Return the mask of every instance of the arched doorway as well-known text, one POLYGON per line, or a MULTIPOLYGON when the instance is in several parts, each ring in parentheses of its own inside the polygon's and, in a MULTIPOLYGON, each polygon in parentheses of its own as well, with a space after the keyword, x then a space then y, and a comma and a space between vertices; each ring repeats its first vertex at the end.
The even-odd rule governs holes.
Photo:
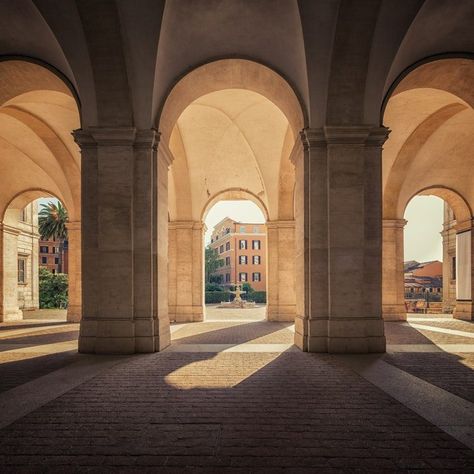
MULTIPOLYGON (((26 230, 26 225, 17 224, 25 207, 33 220, 32 202, 39 197, 54 196, 61 200, 69 211, 69 245, 70 303, 68 307, 68 321, 78 321, 81 317, 81 244, 80 227, 81 219, 80 196, 80 155, 70 131, 80 126, 79 112, 75 94, 71 90, 70 85, 45 66, 24 60, 9 59, 0 61, 0 75, 3 85, 0 100, 0 150, 2 154, 0 165, 0 174, 2 181, 0 188, 1 241, 0 290, 0 321, 19 317, 17 301, 17 282, 19 267, 11 262, 14 248, 18 247, 18 225, 26 230)), ((30 265, 34 256, 30 253, 30 265)), ((37 255, 38 249, 32 249, 37 255)))
POLYGON ((455 217, 455 222, 451 226, 454 230, 456 242, 456 263, 463 276, 456 283, 458 293, 454 315, 463 319, 472 319, 472 243, 471 234, 474 197, 472 185, 473 152, 472 135, 474 131, 474 118, 472 89, 469 85, 474 77, 474 61, 464 58, 446 58, 426 62, 411 70, 393 86, 384 111, 384 123, 393 130, 383 152, 383 309, 384 320, 406 320, 406 314, 403 295, 403 245, 404 211, 411 198, 417 194, 437 196, 447 202, 455 217))
POLYGON ((300 105, 291 87, 277 74, 268 68, 251 61, 234 59, 218 61, 197 68, 176 84, 165 103, 160 120, 163 146, 168 148, 171 161, 168 190, 169 210, 169 275, 170 317, 182 321, 198 321, 203 319, 203 244, 203 220, 209 208, 216 202, 223 199, 250 199, 262 209, 267 221, 269 273, 268 278, 268 320, 293 321, 296 313, 295 280, 295 210, 294 205, 295 171, 290 158, 295 149, 302 152, 299 142, 299 131, 303 126, 303 118, 300 105), (177 291, 177 281, 189 283, 177 291))

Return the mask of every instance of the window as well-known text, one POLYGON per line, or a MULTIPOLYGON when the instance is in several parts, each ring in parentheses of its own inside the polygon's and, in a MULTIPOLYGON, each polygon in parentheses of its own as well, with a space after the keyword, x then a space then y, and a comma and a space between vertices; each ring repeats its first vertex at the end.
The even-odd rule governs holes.
POLYGON ((56 253, 56 248, 54 247, 52 247, 52 252, 53 254, 56 253))
POLYGON ((252 249, 254 249, 255 251, 255 249, 259 250, 261 248, 260 241, 261 240, 252 240, 252 249))
POLYGON ((26 282, 26 258, 18 258, 18 283, 25 284, 26 282))
POLYGON ((260 272, 256 272, 254 273, 253 273, 252 277, 252 281, 261 281, 261 274, 260 272))
POLYGON ((239 273, 239 281, 242 282, 246 282, 247 280, 247 273, 239 273))
POLYGON ((56 272, 56 270, 54 268, 51 270, 54 275, 56 272))
POLYGON ((230 249, 230 242, 227 242, 226 244, 226 248, 225 246, 226 251, 229 251, 230 249))
POLYGON ((239 243, 239 248, 242 249, 247 249, 247 240, 240 240, 239 243))
POLYGON ((24 222, 28 222, 28 217, 27 206, 20 211, 20 221, 24 222))
POLYGON ((230 266, 230 257, 226 257, 225 260, 225 264, 226 266, 230 266))
POLYGON ((240 233, 245 233, 246 229, 246 227, 244 226, 240 226, 240 233))
POLYGON ((253 233, 259 233, 259 226, 254 226, 253 229, 253 233))
POLYGON ((48 247, 46 246, 40 246, 40 253, 48 253, 48 247))
POLYGON ((219 252, 219 253, 223 253, 224 251, 224 245, 220 245, 219 252))
POLYGON ((451 261, 451 278, 452 280, 456 280, 456 257, 454 256, 451 261))
POLYGON ((59 264, 59 259, 57 256, 55 259, 55 263, 56 265, 59 264))
POLYGON ((261 257, 258 255, 254 255, 252 258, 252 263, 255 265, 257 265, 261 263, 261 257))
POLYGON ((240 255, 239 258, 239 264, 247 264, 248 262, 248 257, 245 255, 240 255))
POLYGON ((42 258, 41 256, 41 260, 42 264, 47 264, 47 257, 43 256, 42 258))
POLYGON ((226 283, 229 283, 230 281, 230 277, 231 277, 230 273, 226 273, 225 278, 226 283))

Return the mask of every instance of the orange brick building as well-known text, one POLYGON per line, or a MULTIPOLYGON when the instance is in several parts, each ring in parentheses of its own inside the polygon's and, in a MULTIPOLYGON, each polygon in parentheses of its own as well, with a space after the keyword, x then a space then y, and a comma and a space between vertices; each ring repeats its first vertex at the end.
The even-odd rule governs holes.
POLYGON ((47 269, 53 273, 68 273, 68 241, 63 241, 62 252, 62 260, 60 255, 61 247, 59 241, 53 240, 39 240, 39 267, 47 269))
POLYGON ((266 291, 266 269, 267 265, 266 258, 266 228, 265 224, 254 224, 237 222, 229 218, 225 218, 215 226, 212 234, 210 246, 217 251, 219 258, 224 261, 224 265, 214 273, 220 275, 222 284, 228 286, 240 283, 248 282, 257 291, 266 291))

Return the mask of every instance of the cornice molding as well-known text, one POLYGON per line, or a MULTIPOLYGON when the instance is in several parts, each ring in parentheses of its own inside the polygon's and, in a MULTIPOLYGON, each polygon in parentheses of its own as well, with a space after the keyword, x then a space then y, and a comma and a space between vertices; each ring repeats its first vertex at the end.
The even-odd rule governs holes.
POLYGON ((293 220, 275 220, 273 221, 268 221, 267 220, 266 225, 268 229, 289 228, 294 228, 295 226, 295 221, 293 220))
POLYGON ((407 223, 408 221, 404 219, 384 219, 383 218, 382 223, 383 228, 398 228, 403 229, 407 223))
POLYGON ((327 142, 323 128, 304 128, 300 133, 300 135, 304 150, 306 151, 312 148, 319 148, 326 147, 327 142))
POLYGON ((82 148, 91 148, 99 146, 131 146, 134 144, 137 131, 134 127, 89 127, 86 129, 80 129, 73 131, 73 136, 76 142, 82 148))
POLYGON ((65 224, 68 231, 75 230, 81 230, 81 221, 70 221, 65 224))
POLYGON ((19 229, 10 225, 4 223, 0 223, 0 231, 5 233, 13 235, 18 236, 23 232, 19 229))
POLYGON ((327 126, 320 128, 309 128, 303 129, 300 133, 301 140, 305 151, 316 148, 322 148, 333 145, 352 145, 374 147, 382 146, 388 137, 390 130, 385 127, 375 127, 371 125, 342 125, 340 126, 327 126))

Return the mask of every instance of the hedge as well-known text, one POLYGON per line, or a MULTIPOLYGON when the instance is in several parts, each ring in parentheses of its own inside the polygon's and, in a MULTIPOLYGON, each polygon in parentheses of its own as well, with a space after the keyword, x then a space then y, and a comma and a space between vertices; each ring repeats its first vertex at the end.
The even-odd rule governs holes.
MULTIPOLYGON (((230 301, 234 299, 235 295, 227 291, 205 291, 205 304, 213 304, 230 301)), ((266 303, 266 291, 255 291, 247 294, 242 294, 242 299, 253 301, 259 304, 266 303)))
POLYGON ((266 303, 266 291, 255 291, 253 292, 248 294, 242 295, 243 299, 247 299, 256 303, 266 303))
POLYGON ((230 296, 231 294, 227 291, 206 291, 205 294, 205 303, 208 304, 213 304, 230 301, 230 296))

